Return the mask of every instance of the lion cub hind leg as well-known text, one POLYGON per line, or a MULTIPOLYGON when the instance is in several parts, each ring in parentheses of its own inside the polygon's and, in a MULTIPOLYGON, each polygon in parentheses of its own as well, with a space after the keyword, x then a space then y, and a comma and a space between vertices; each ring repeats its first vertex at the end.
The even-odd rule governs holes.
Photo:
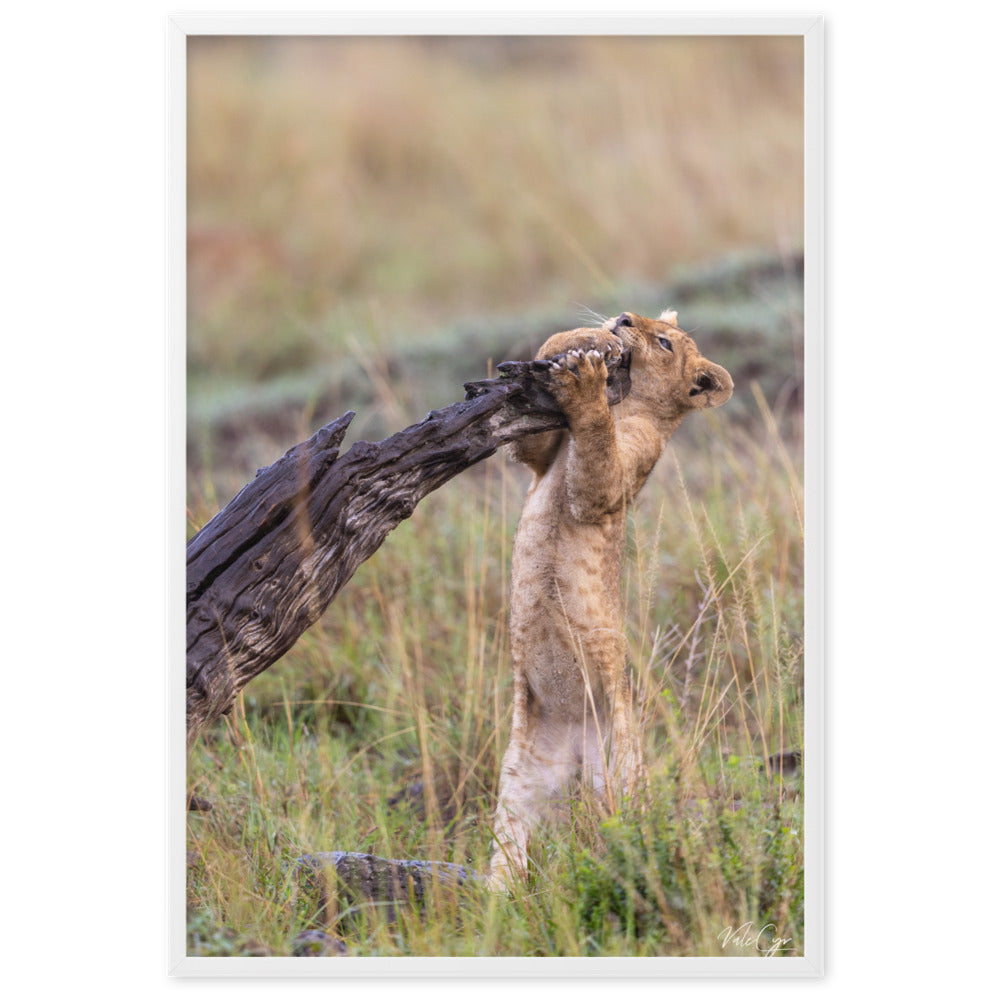
POLYGON ((489 888, 499 891, 507 889, 515 877, 523 876, 527 872, 529 838, 551 802, 569 786, 579 769, 579 751, 572 745, 571 732, 557 733, 553 731, 542 734, 537 729, 537 720, 530 719, 521 731, 515 731, 502 762, 498 802, 494 823, 494 845, 487 882, 489 888))
POLYGON ((645 765, 639 724, 635 714, 632 687, 626 675, 626 641, 623 629, 605 627, 594 630, 581 646, 591 681, 592 700, 582 721, 584 754, 584 781, 602 798, 610 809, 616 810, 630 800, 637 802, 645 786, 645 765))
POLYGON ((614 805, 620 808, 628 799, 642 807, 642 799, 646 790, 647 776, 639 729, 631 696, 623 677, 611 709, 613 719, 611 738, 612 749, 609 769, 615 797, 614 805))

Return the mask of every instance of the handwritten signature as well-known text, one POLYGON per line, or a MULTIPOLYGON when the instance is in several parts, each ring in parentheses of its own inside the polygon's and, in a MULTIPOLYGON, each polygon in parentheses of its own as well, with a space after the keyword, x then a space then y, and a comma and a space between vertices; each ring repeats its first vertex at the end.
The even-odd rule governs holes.
POLYGON ((749 921, 737 927, 728 926, 718 935, 723 950, 728 946, 738 949, 752 949, 767 957, 772 957, 779 952, 788 950, 791 939, 782 938, 776 934, 776 925, 769 923, 757 930, 749 921))

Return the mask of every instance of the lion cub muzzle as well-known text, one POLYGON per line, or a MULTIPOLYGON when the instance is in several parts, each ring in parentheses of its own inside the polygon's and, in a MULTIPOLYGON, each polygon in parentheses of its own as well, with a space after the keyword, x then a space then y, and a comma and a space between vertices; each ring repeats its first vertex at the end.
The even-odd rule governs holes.
MULTIPOLYGON (((605 322, 603 329, 608 333, 620 338, 624 346, 640 358, 640 367, 644 361, 650 373, 661 373, 658 377, 673 400, 673 407, 680 412, 723 405, 732 395, 734 386, 732 378, 726 369, 702 356, 690 336, 678 327, 676 311, 666 311, 656 320, 625 312, 605 322)), ((651 374, 649 381, 656 381, 657 375, 651 374)))

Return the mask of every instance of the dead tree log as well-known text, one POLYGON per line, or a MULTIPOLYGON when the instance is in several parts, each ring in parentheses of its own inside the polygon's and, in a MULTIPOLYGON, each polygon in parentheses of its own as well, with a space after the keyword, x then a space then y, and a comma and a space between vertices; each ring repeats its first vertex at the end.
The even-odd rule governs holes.
POLYGON ((337 851, 303 856, 295 860, 295 873, 299 897, 305 906, 309 923, 321 927, 334 926, 345 912, 371 904, 383 907, 390 919, 394 919, 400 905, 411 903, 421 906, 435 885, 441 890, 474 892, 483 890, 483 880, 475 871, 453 863, 412 860, 390 859, 362 853, 337 851))
MULTIPOLYGON (((564 426, 566 421, 548 390, 549 362, 509 362, 499 366, 501 378, 465 384, 466 399, 431 413, 422 421, 378 443, 357 442, 341 457, 338 450, 354 414, 349 412, 292 449, 253 480, 187 544, 187 738, 189 747, 203 726, 228 711, 242 687, 287 652, 303 632, 316 622, 359 565, 376 551, 392 529, 409 516, 422 498, 468 467, 493 454, 502 445, 527 435, 564 426)), ((614 405, 630 391, 627 353, 618 363, 609 363, 608 400, 614 405)))

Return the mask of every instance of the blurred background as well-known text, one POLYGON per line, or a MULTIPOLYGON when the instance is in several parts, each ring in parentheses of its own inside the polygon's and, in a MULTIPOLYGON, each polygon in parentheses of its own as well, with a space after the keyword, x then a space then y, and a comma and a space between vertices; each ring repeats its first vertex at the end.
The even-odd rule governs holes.
POLYGON ((728 409, 755 408, 747 378, 759 380, 778 415, 800 403, 803 194, 803 49, 798 37, 191 37, 188 41, 188 413, 191 498, 223 503, 259 467, 346 408, 358 409, 352 436, 382 437, 463 396, 461 382, 484 376, 491 362, 529 356, 552 331, 593 323, 592 315, 674 308, 705 354, 733 370, 739 392, 728 409))

